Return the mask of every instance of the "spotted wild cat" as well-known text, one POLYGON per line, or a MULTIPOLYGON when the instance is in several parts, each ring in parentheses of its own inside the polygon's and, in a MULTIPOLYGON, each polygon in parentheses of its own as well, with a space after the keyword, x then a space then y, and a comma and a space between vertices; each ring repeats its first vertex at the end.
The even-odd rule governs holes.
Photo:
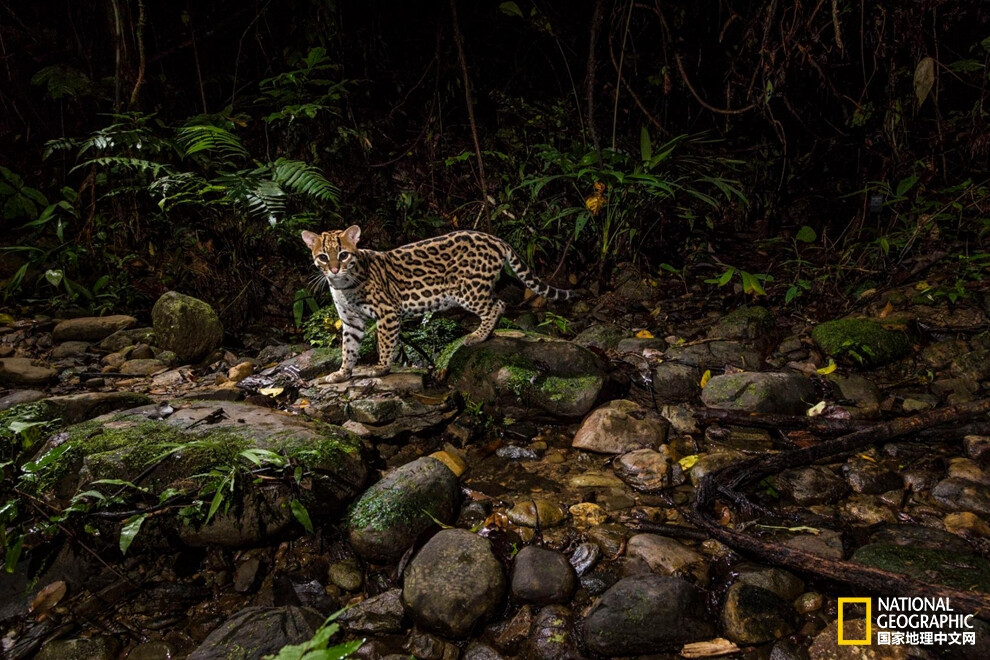
POLYGON ((351 377, 358 358, 359 344, 364 335, 366 320, 377 319, 379 363, 369 371, 372 376, 387 375, 397 352, 401 318, 458 306, 480 316, 480 326, 464 338, 464 345, 475 344, 488 339, 506 305, 493 297, 494 284, 506 263, 524 284, 540 295, 553 300, 570 298, 574 292, 548 286, 534 277, 509 244, 499 238, 477 231, 458 231, 406 245, 387 252, 359 249, 360 227, 352 226, 344 230, 317 233, 302 231, 302 239, 312 251, 315 264, 330 285, 335 306, 342 323, 342 363, 339 370, 327 376, 327 382, 343 382, 351 377))

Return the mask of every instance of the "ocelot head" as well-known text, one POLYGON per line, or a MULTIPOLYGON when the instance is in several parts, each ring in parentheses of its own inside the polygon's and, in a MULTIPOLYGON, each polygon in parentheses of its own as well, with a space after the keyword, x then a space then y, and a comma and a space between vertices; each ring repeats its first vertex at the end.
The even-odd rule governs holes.
POLYGON ((353 225, 344 230, 336 230, 319 234, 307 231, 302 231, 302 239, 312 252, 314 263, 328 280, 334 280, 346 275, 356 264, 356 254, 360 237, 360 227, 353 225))

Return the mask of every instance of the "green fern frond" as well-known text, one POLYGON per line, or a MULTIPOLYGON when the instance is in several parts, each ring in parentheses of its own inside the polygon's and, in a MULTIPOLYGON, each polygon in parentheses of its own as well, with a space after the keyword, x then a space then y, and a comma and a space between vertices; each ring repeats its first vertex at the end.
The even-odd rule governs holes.
POLYGON ((87 160, 75 166, 70 172, 90 166, 95 166, 106 169, 121 169, 149 175, 156 178, 165 173, 171 173, 170 169, 166 164, 138 158, 117 156, 106 156, 87 160))
POLYGON ((43 86, 47 88, 47 95, 52 99, 58 99, 68 96, 74 97, 89 94, 92 90, 92 82, 84 72, 67 65, 59 64, 41 68, 31 79, 31 83, 38 86, 43 86))
POLYGON ((234 158, 246 158, 248 153, 238 137, 228 129, 208 124, 195 124, 178 128, 177 137, 185 158, 201 152, 209 152, 227 159, 234 158))
POLYGON ((315 167, 301 161, 280 158, 271 164, 272 177, 275 182, 286 189, 302 194, 316 200, 332 203, 336 206, 339 202, 340 191, 315 167))

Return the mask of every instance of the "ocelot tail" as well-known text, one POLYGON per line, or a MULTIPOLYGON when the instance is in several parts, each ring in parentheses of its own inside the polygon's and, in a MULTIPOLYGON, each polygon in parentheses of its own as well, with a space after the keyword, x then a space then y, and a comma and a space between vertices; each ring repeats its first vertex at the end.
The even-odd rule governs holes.
POLYGON ((339 370, 327 376, 327 382, 343 382, 351 377, 358 358, 359 344, 364 335, 366 322, 374 317, 378 323, 378 362, 369 373, 375 377, 387 374, 397 353, 401 318, 458 306, 480 316, 480 326, 464 338, 464 345, 475 344, 488 339, 506 305, 493 297, 494 284, 506 263, 525 285, 541 296, 554 300, 571 298, 574 292, 551 287, 537 280, 508 243, 498 238, 478 231, 458 231, 406 245, 387 252, 359 249, 360 227, 352 226, 344 230, 317 233, 302 231, 302 239, 311 250, 315 264, 330 285, 335 306, 342 323, 342 363, 339 370))

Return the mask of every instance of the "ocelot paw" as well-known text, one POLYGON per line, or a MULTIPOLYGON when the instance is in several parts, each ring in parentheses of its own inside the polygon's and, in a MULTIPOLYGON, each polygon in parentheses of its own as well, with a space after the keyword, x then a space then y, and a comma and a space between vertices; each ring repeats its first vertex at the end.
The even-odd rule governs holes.
POLYGON ((326 376, 325 381, 328 383, 340 383, 348 380, 351 378, 352 374, 351 370, 340 369, 326 376))
POLYGON ((387 375, 390 371, 391 365, 377 365, 368 369, 368 376, 375 378, 381 377, 387 375))
POLYGON ((465 336, 462 342, 462 346, 470 346, 478 344, 484 341, 488 337, 484 337, 474 334, 476 333, 472 333, 465 336))

